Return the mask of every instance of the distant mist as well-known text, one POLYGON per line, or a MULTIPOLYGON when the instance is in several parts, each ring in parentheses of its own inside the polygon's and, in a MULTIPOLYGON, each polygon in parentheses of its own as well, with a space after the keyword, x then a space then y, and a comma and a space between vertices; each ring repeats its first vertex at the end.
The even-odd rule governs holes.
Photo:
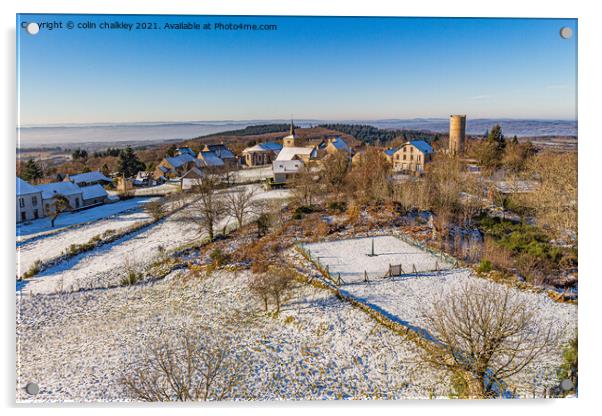
MULTIPOLYGON (((250 125, 287 122, 287 120, 258 120, 234 121, 133 123, 36 126, 21 127, 17 130, 20 135, 20 148, 65 145, 75 145, 85 143, 98 143, 139 142, 155 142, 178 139, 185 139, 244 128, 250 125)), ((467 134, 480 135, 497 123, 501 125, 506 136, 577 136, 577 121, 563 120, 494 119, 474 119, 467 118, 467 134)), ((419 119, 354 120, 325 120, 311 119, 295 120, 295 124, 304 127, 325 123, 367 124, 380 128, 395 129, 427 130, 437 132, 448 133, 449 119, 435 118, 419 119)))

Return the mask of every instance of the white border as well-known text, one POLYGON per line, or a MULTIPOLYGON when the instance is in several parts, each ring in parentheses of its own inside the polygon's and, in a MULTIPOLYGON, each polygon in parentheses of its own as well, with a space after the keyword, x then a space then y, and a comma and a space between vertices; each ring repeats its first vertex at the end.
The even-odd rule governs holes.
MULTIPOLYGON (((558 414, 594 413, 599 395, 600 353, 601 284, 602 278, 595 268, 600 245, 599 194, 600 164, 598 155, 602 155, 601 119, 599 115, 601 60, 601 21, 593 2, 558 1, 528 2, 521 0, 506 0, 502 2, 427 0, 394 3, 385 1, 321 0, 287 1, 281 0, 208 0, 194 4, 189 0, 98 0, 94 3, 64 0, 15 0, 0 2, 3 40, 2 69, 3 95, 1 101, 3 124, 3 181, 9 202, 1 204, 3 224, 2 256, 4 269, 3 336, 2 349, 1 392, 4 406, 14 411, 14 306, 14 225, 13 221, 16 111, 15 104, 15 13, 103 13, 283 15, 438 16, 511 17, 552 17, 579 18, 579 133, 580 277, 580 398, 576 400, 481 402, 416 401, 404 402, 362 402, 294 403, 212 404, 207 407, 177 408, 178 412, 193 414, 201 412, 234 414, 240 412, 247 414, 293 414, 344 412, 353 415, 371 412, 398 414, 402 412, 461 414, 476 414, 507 415, 511 413, 527 411, 535 413, 558 414)), ((144 409, 139 406, 127 411, 143 414, 163 414, 173 409, 159 406, 144 409)), ((69 408, 27 408, 28 411, 82 412, 69 406, 69 408)), ((105 415, 109 409, 95 405, 87 408, 89 415, 105 415)))

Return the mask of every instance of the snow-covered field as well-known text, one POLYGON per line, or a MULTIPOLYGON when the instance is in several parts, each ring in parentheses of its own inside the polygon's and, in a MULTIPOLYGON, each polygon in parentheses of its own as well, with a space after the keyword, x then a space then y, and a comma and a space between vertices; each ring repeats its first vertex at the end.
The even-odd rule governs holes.
MULTIPOLYGON (((424 318, 424 313, 428 311, 431 305, 443 298, 458 286, 468 282, 479 284, 492 284, 488 281, 471 275, 469 270, 448 270, 440 273, 415 277, 411 276, 377 280, 345 286, 342 290, 348 293, 362 302, 369 305, 395 320, 408 326, 430 330, 424 318)), ((577 327, 577 305, 553 302, 545 293, 532 293, 511 289, 536 311, 536 316, 544 318, 544 324, 552 324, 555 329, 562 329, 562 344, 566 344, 570 337, 574 335, 577 327)), ((510 385, 518 387, 517 393, 527 397, 530 393, 529 389, 533 384, 533 380, 537 380, 536 384, 540 387, 539 394, 542 386, 557 386, 556 371, 562 360, 562 350, 561 346, 552 352, 540 355, 526 371, 506 381, 510 385)))
MULTIPOLYGON (((26 293, 53 293, 57 291, 103 287, 117 283, 126 272, 126 266, 138 268, 142 268, 156 260, 160 248, 168 250, 202 239, 204 235, 192 219, 198 215, 198 208, 192 205, 158 223, 128 235, 112 243, 101 246, 91 251, 82 253, 43 271, 31 279, 20 282, 18 289, 26 293)), ((289 194, 287 190, 263 191, 259 185, 250 185, 258 188, 254 197, 257 201, 286 198, 289 194)), ((52 248, 48 253, 38 250, 28 250, 25 258, 29 265, 38 259, 42 260, 50 258, 61 250, 52 248)), ((64 247, 74 243, 87 242, 89 238, 79 239, 78 230, 66 230, 61 236, 60 245, 64 247)), ((225 227, 234 225, 235 220, 227 216, 215 227, 218 232, 225 227)), ((26 270, 24 262, 20 270, 26 270)), ((89 232, 97 234, 97 229, 89 232)))
POLYGON ((121 401, 127 399, 120 379, 128 369, 128 364, 138 359, 146 342, 159 338, 168 339, 186 328, 209 327, 205 330, 225 338, 242 367, 239 372, 241 382, 229 399, 258 400, 306 400, 348 398, 424 398, 448 395, 447 384, 440 374, 419 361, 415 345, 373 321, 369 316, 333 295, 330 291, 298 284, 284 304, 279 317, 272 317, 263 313, 260 301, 248 294, 249 271, 236 273, 221 271, 206 277, 182 278, 176 272, 160 282, 132 287, 74 293, 63 295, 24 296, 17 299, 18 365, 17 400, 54 401, 121 401), (25 395, 23 388, 30 381, 40 385, 40 393, 34 397, 25 395))
POLYGON ((30 268, 36 260, 49 259, 58 256, 72 244, 77 243, 81 244, 87 242, 94 237, 110 230, 118 231, 139 222, 147 221, 151 219, 150 215, 142 210, 137 212, 115 215, 108 218, 92 222, 83 226, 35 239, 33 241, 22 244, 17 249, 17 274, 20 276, 30 268))
POLYGON ((55 222, 55 227, 51 227, 50 218, 44 218, 32 221, 26 224, 17 224, 16 230, 17 242, 21 242, 49 233, 54 233, 65 228, 102 219, 128 211, 140 209, 145 203, 153 198, 134 198, 79 211, 59 215, 55 222))
POLYGON ((365 271, 370 279, 376 279, 384 277, 389 272, 389 265, 401 265, 404 273, 411 273, 415 268, 417 272, 431 271, 437 269, 450 269, 450 265, 440 258, 392 236, 377 236, 379 237, 350 239, 308 244, 304 244, 303 248, 308 251, 312 258, 324 267, 328 266, 328 270, 334 277, 339 275, 345 283, 363 281, 365 271), (372 250, 372 241, 374 241, 374 252, 375 256, 371 256, 372 250))

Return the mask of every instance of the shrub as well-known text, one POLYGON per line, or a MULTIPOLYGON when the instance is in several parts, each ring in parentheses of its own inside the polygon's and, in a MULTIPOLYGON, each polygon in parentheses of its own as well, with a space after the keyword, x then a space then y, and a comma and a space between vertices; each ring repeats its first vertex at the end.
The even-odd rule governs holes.
POLYGON ((230 260, 230 256, 222 251, 220 248, 216 248, 210 253, 210 257, 212 264, 216 267, 221 267, 224 265, 228 264, 230 260))
POLYGON ((142 273, 133 270, 129 270, 126 274, 121 280, 120 284, 123 286, 131 286, 142 280, 142 273))
POLYGON ((22 279, 26 279, 34 276, 40 272, 42 267, 42 261, 40 260, 36 260, 30 267, 21 277, 22 279))
POLYGON ((133 285, 142 280, 143 276, 136 268, 132 263, 129 258, 126 258, 124 262, 123 269, 125 270, 125 274, 122 278, 120 282, 121 286, 129 286, 133 285))
POLYGON ((310 206, 303 205, 296 208, 293 214, 293 219, 302 219, 304 215, 304 214, 308 214, 314 212, 314 208, 310 206))
POLYGON ((487 260, 482 260, 479 265, 477 271, 481 273, 486 273, 491 271, 493 267, 491 261, 487 260))
POLYGON ((333 211, 344 212, 346 208, 347 205, 346 202, 340 201, 342 202, 333 201, 328 204, 328 209, 333 211))

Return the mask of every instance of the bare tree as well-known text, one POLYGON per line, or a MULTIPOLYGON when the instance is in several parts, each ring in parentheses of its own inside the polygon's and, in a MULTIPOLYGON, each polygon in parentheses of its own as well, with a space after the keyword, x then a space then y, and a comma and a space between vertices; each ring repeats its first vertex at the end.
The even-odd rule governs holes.
POLYGON ((293 281, 290 273, 287 269, 279 267, 275 267, 269 270, 270 277, 269 282, 270 292, 273 296, 276 307, 276 311, 277 315, 280 311, 282 301, 284 297, 290 290, 292 286, 293 281))
POLYGON ((290 271, 284 268, 278 267, 270 267, 267 272, 254 275, 252 280, 249 283, 249 290, 260 298, 264 306, 265 312, 268 312, 268 305, 270 297, 273 300, 276 314, 280 312, 282 302, 288 292, 291 290, 293 281, 290 271))
POLYGON ((165 215, 166 211, 164 203, 162 200, 155 200, 148 202, 145 206, 145 210, 151 215, 153 219, 158 220, 162 218, 165 215))
POLYGON ((234 351, 227 340, 212 341, 197 335, 189 331, 185 331, 171 340, 156 341, 146 346, 145 355, 142 361, 130 364, 126 374, 121 381, 129 395, 134 399, 151 402, 166 401, 194 401, 223 400, 232 392, 233 388, 240 384, 240 370, 243 364, 240 354, 235 356, 234 351))
POLYGON ((193 187, 194 192, 198 197, 198 201, 194 204, 198 208, 199 216, 194 217, 201 231, 206 233, 211 241, 215 239, 215 228, 219 222, 225 215, 225 213, 223 197, 218 194, 219 183, 219 179, 216 175, 206 174, 203 178, 198 180, 196 186, 193 187))
POLYGON ((245 217, 253 212, 255 205, 253 201, 253 198, 256 193, 256 188, 250 187, 239 187, 238 189, 234 189, 225 194, 225 206, 226 212, 237 220, 238 226, 239 228, 243 226, 245 217))
POLYGON ((345 180, 352 197, 361 205, 374 201, 383 201, 387 199, 391 196, 391 184, 389 179, 391 170, 391 165, 387 160, 384 154, 378 148, 368 147, 345 180))
POLYGON ((339 151, 331 155, 328 155, 323 161, 323 166, 321 172, 322 179, 325 184, 328 191, 334 195, 336 202, 339 202, 343 187, 349 169, 350 161, 349 153, 343 151, 339 151))
POLYGON ((291 181, 291 190, 294 198, 299 205, 304 205, 309 206, 313 203, 313 198, 317 192, 316 174, 312 171, 310 166, 305 165, 294 175, 291 181))
POLYGON ((456 286, 451 292, 440 294, 440 298, 433 302, 430 308, 423 311, 428 330, 437 341, 436 343, 423 343, 424 358, 430 363, 449 371, 453 375, 464 374, 469 396, 480 398, 491 397, 502 381, 524 370, 536 357, 549 351, 557 344, 559 331, 554 331, 552 322, 546 320, 537 313, 518 292, 504 286, 485 281, 474 281, 456 286))
POLYGON ((63 212, 70 210, 71 206, 68 199, 62 195, 55 195, 51 200, 50 207, 51 205, 50 217, 51 223, 51 227, 55 227, 55 222, 59 215, 63 212))
POLYGON ((267 314, 268 310, 269 294, 269 277, 265 272, 260 274, 255 274, 249 282, 249 287, 250 291, 258 297, 262 302, 264 306, 264 310, 267 314))
POLYGON ((528 177, 538 183, 536 190, 532 192, 526 192, 520 195, 520 199, 529 207, 535 211, 536 220, 540 226, 550 229, 558 238, 568 236, 568 240, 576 240, 577 234, 577 209, 578 205, 577 190, 577 153, 558 153, 544 152, 534 157, 528 164, 528 177))

